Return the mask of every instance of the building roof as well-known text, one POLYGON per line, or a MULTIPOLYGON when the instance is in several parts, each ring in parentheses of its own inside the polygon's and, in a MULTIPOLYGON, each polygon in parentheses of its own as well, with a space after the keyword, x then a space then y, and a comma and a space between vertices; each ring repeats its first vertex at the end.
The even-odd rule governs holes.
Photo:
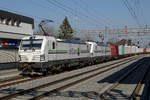
POLYGON ((34 19, 32 18, 21 15, 9 12, 8 11, 0 10, 0 17, 3 18, 12 19, 20 21, 25 23, 32 24, 33 29, 34 27, 34 19))

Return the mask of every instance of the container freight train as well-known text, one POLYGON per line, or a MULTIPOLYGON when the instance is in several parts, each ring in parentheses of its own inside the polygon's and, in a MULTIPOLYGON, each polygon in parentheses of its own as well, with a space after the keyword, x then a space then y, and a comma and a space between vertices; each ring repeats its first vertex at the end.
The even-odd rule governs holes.
POLYGON ((71 40, 65 40, 57 39, 53 37, 47 36, 30 36, 23 38, 20 44, 19 50, 18 53, 19 53, 18 70, 22 70, 22 74, 45 74, 50 73, 54 71, 59 71, 76 65, 81 66, 90 65, 101 62, 101 61, 105 60, 109 60, 113 58, 117 58, 120 56, 118 55, 119 53, 116 45, 115 47, 113 46, 108 47, 104 46, 101 46, 94 42, 83 42, 71 40))
POLYGON ((111 55, 113 55, 115 57, 124 57, 133 55, 137 54, 135 55, 139 54, 143 54, 150 53, 150 49, 148 48, 140 48, 137 46, 133 45, 129 45, 125 44, 126 45, 110 45, 111 51, 111 55))

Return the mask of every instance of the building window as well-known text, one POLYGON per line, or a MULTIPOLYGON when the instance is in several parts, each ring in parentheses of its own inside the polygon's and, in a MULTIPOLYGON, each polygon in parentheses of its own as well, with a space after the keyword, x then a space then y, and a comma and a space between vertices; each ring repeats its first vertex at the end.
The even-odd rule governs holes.
POLYGON ((11 19, 7 19, 5 24, 8 25, 10 24, 11 19))
POLYGON ((17 21, 17 27, 19 27, 21 22, 19 21, 17 21))
POLYGON ((0 23, 3 23, 4 22, 4 18, 0 18, 0 23))
POLYGON ((14 26, 15 21, 12 19, 11 21, 11 25, 14 26))

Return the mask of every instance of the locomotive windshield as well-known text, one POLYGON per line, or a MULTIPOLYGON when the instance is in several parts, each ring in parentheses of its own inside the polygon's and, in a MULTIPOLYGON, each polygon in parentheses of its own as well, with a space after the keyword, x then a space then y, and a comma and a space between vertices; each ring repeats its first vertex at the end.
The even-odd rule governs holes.
POLYGON ((19 49, 26 50, 30 50, 37 49, 41 49, 41 44, 42 46, 43 39, 25 39, 27 40, 22 40, 21 44, 21 48, 19 49))

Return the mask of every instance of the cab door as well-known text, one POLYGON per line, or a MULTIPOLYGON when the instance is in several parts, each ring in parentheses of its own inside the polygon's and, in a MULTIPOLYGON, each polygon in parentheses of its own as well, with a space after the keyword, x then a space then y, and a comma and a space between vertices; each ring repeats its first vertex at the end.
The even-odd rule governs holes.
POLYGON ((48 46, 48 57, 49 61, 51 61, 55 60, 56 56, 56 42, 54 41, 49 40, 48 43, 47 48, 48 46))
POLYGON ((52 45, 51 49, 52 55, 51 56, 53 60, 56 60, 57 51, 56 46, 56 41, 52 41, 52 45))

